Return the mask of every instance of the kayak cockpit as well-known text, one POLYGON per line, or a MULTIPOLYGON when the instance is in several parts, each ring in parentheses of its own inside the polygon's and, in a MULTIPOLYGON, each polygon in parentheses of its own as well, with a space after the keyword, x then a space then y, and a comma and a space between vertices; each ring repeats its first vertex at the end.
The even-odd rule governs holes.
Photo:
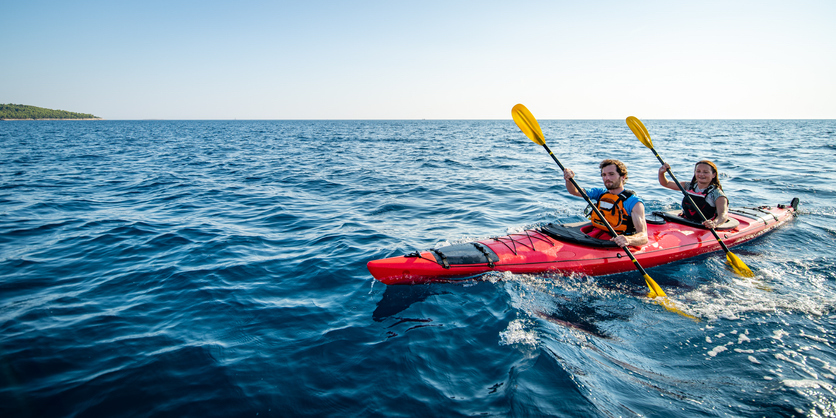
MULTIPOLYGON (((694 227, 700 229, 709 229, 702 225, 702 222, 693 221, 685 218, 680 215, 680 211, 675 210, 673 211, 654 211, 652 214, 665 220, 694 227)), ((729 217, 726 222, 716 227, 715 230, 729 230, 737 228, 739 225, 739 220, 729 217)))
POLYGON ((594 231, 602 231, 592 226, 591 222, 578 222, 580 223, 562 224, 556 224, 550 223, 539 228, 540 232, 546 234, 559 241, 594 247, 618 247, 618 245, 609 240, 609 235, 605 233, 605 235, 599 238, 588 235, 594 231))

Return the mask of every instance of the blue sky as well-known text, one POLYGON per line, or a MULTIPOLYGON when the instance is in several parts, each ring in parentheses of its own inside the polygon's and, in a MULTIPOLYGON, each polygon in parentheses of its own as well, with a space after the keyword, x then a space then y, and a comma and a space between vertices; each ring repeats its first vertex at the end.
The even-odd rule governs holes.
POLYGON ((509 119, 512 105, 523 102, 539 119, 622 119, 630 114, 645 119, 836 118, 836 1, 592 1, 292 1, 26 1, 0 0, 0 103, 15 103, 89 113, 109 119, 509 119))

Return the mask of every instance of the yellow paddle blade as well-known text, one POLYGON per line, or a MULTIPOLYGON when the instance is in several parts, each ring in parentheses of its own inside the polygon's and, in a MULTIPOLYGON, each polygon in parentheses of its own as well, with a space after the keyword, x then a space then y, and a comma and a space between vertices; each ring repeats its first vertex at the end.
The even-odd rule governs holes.
POLYGON ((736 273, 744 277, 754 277, 754 274, 751 270, 739 257, 732 253, 729 250, 726 254, 727 261, 732 267, 735 272, 736 273))
POLYGON ((629 116, 626 120, 627 124, 636 137, 648 148, 653 149, 653 146, 651 138, 646 128, 642 122, 637 118, 633 116, 629 116))
POLYGON ((521 104, 517 104, 512 109, 512 116, 516 124, 527 137, 539 145, 545 145, 545 139, 538 122, 527 108, 521 104))
POLYGON ((662 297, 666 297, 666 294, 656 282, 645 273, 644 278, 648 287, 649 287, 651 291, 648 295, 649 298, 662 297))
POLYGON ((661 288, 655 281, 645 274, 644 277, 647 285, 650 289, 650 291, 647 295, 647 297, 653 299, 667 310, 696 321, 700 320, 696 317, 682 311, 675 306, 667 297, 667 296, 661 288))
POLYGON ((667 297, 662 298, 654 300, 663 306, 667 310, 698 322, 701 321, 696 317, 686 313, 677 308, 667 297))

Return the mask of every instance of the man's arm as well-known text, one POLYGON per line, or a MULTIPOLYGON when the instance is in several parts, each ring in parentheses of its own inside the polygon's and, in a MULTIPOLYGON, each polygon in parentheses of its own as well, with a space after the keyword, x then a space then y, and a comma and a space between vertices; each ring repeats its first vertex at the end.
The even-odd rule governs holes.
POLYGON ((636 232, 629 236, 619 235, 611 240, 621 247, 630 246, 638 246, 645 245, 648 241, 646 220, 645 219, 645 212, 643 203, 639 202, 632 208, 631 217, 636 230, 636 232))
POLYGON ((575 186, 571 180, 574 176, 573 171, 568 168, 564 169, 564 174, 565 184, 568 192, 573 196, 582 197, 582 195, 579 191, 575 186))

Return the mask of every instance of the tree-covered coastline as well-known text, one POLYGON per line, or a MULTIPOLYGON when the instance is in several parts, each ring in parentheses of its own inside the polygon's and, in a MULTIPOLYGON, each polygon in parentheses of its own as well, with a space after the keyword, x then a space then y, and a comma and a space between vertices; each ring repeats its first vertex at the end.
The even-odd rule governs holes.
POLYGON ((34 106, 14 104, 0 104, 0 120, 27 120, 50 119, 102 119, 91 114, 87 114, 42 108, 34 106))

